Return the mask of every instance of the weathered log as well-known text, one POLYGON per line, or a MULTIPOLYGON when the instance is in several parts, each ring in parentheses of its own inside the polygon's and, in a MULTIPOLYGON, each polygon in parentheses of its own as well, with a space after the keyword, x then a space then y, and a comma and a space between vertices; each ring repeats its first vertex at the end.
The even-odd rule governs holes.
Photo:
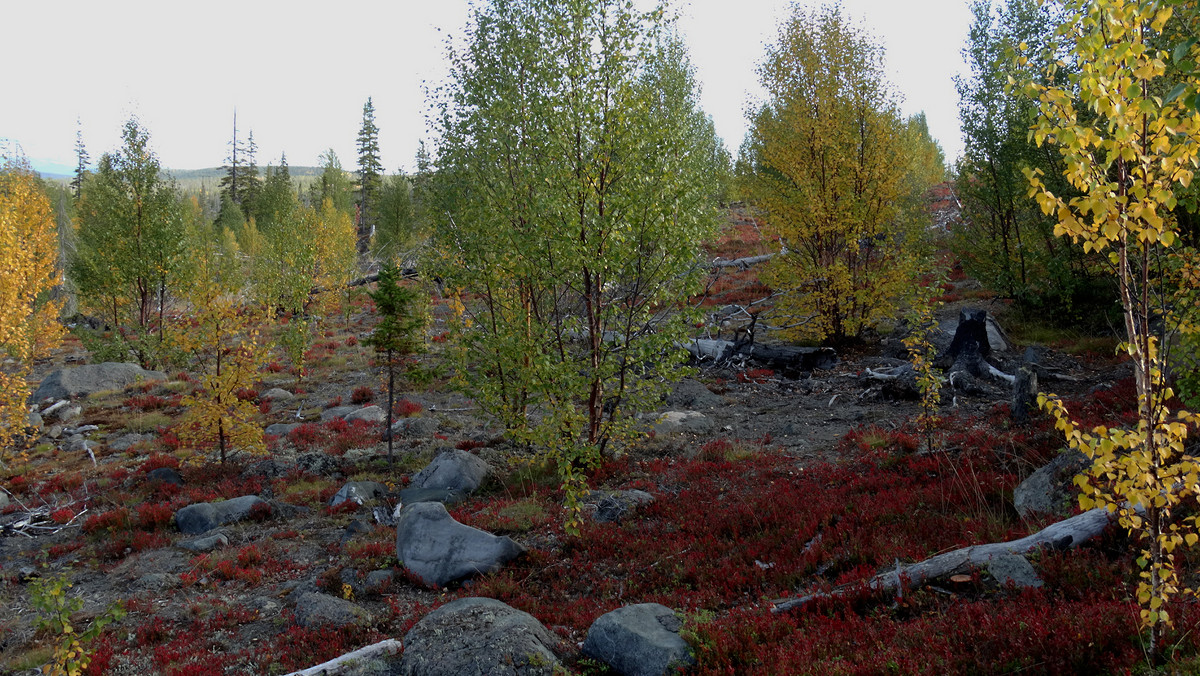
POLYGON ((816 348, 785 346, 768 346, 759 344, 707 339, 696 339, 684 345, 694 360, 726 363, 736 359, 742 359, 786 373, 809 372, 818 369, 828 369, 836 365, 838 361, 837 353, 831 348, 816 348))
POLYGON ((335 676, 360 665, 360 661, 396 655, 403 651, 403 645, 401 641, 394 639, 388 639, 333 659, 316 666, 289 673, 285 676, 335 676))
MULTIPOLYGON (((1054 524, 1030 535, 1013 541, 970 546, 947 552, 907 566, 898 566, 895 570, 878 574, 865 584, 869 591, 900 594, 919 587, 932 580, 982 567, 994 556, 1013 554, 1022 555, 1043 547, 1062 550, 1076 547, 1101 535, 1113 518, 1105 507, 1099 507, 1054 524)), ((864 589, 862 585, 852 585, 830 591, 777 602, 772 610, 776 613, 802 607, 815 600, 840 597, 864 589)))
POLYGON ((772 253, 755 256, 745 257, 732 260, 715 260, 707 264, 708 269, 717 270, 727 268, 735 267, 741 270, 745 270, 753 266, 770 260, 778 254, 772 253))

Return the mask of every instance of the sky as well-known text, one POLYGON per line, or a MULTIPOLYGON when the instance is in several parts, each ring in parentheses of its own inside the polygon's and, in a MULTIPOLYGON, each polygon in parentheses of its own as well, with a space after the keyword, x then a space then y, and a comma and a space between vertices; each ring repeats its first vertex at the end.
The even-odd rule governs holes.
MULTIPOLYGON (((165 168, 193 169, 224 165, 236 110, 239 134, 253 131, 259 165, 276 164, 284 151, 290 165, 317 165, 319 154, 332 147, 345 167, 352 170, 357 160, 355 141, 367 97, 372 97, 385 170, 412 169, 419 140, 428 138, 426 90, 445 78, 446 39, 461 34, 471 11, 467 0, 345 0, 335 3, 258 0, 212 0, 202 3, 131 0, 57 0, 53 2, 4 3, 5 51, 10 55, 0 107, 0 139, 18 143, 35 168, 52 174, 73 172, 77 129, 94 163, 102 153, 118 149, 122 124, 134 115, 150 133, 151 145, 165 168)), ((842 0, 843 8, 885 47, 888 77, 901 96, 903 113, 926 112, 932 133, 951 160, 962 151, 953 76, 967 72, 961 56, 970 20, 967 0, 842 0)), ((755 70, 791 4, 785 0, 675 0, 702 92, 700 101, 733 154, 744 138, 746 102, 762 98, 755 70)), ((817 7, 821 0, 798 0, 802 6, 817 7)))

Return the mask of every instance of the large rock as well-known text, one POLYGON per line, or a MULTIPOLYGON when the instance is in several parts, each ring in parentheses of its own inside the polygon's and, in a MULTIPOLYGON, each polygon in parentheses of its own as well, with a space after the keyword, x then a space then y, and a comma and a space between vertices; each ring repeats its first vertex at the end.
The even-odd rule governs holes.
POLYGON ((673 391, 666 399, 666 404, 670 407, 678 409, 707 409, 724 405, 724 398, 711 392, 704 384, 692 379, 684 379, 675 386, 673 391))
POLYGON ((600 616, 590 627, 583 648, 585 654, 606 663, 616 672, 625 676, 661 676, 678 667, 695 664, 688 645, 678 634, 682 623, 671 609, 659 604, 647 603, 623 607, 600 616))
POLYGON ((338 418, 342 418, 358 409, 358 407, 352 406, 335 406, 322 411, 320 415, 320 420, 324 422, 338 418))
POLYGON ((301 423, 274 423, 274 424, 267 426, 264 431, 265 434, 278 437, 285 437, 293 430, 301 426, 301 423))
POLYGON ((353 481, 345 484, 330 500, 330 506, 335 507, 345 502, 351 501, 361 505, 381 499, 387 495, 387 488, 381 483, 369 481, 353 481))
POLYGON ((639 507, 653 502, 655 498, 651 494, 641 490, 634 489, 619 491, 592 491, 584 503, 595 506, 594 519, 599 522, 619 522, 639 507))
POLYGON ((467 499, 468 495, 464 492, 456 489, 436 488, 410 488, 399 491, 397 496, 402 505, 424 502, 438 502, 449 505, 456 504, 467 499))
POLYGON ((462 598, 442 606, 418 622, 403 638, 405 648, 400 664, 400 674, 405 676, 550 676, 560 666, 556 654, 560 649, 560 641, 531 615, 490 598, 462 598))
POLYGON ((438 431, 439 423, 435 418, 424 416, 411 418, 404 418, 393 423, 390 433, 395 436, 415 439, 428 438, 438 431))
POLYGON ((449 514, 444 505, 438 502, 422 502, 403 507, 397 522, 397 554, 400 561, 410 570, 431 586, 439 587, 477 575, 494 572, 526 550, 507 536, 500 537, 455 521, 449 514))
POLYGON ((137 383, 149 380, 166 380, 165 374, 155 371, 148 371, 135 364, 125 363, 103 363, 60 369, 47 375, 33 395, 31 400, 39 402, 49 398, 58 399, 79 397, 110 390, 122 390, 137 383))
POLYGON ((335 458, 323 452, 317 451, 299 455, 296 459, 296 466, 301 469, 316 476, 331 476, 339 473, 340 469, 340 462, 335 458))
POLYGON ((487 463, 477 456, 459 449, 454 449, 439 454, 430 464, 413 476, 410 488, 439 488, 460 490, 467 493, 475 491, 486 477, 489 471, 487 463))
POLYGON ((325 594, 308 592, 301 594, 297 600, 295 614, 297 624, 310 629, 323 626, 368 625, 373 621, 370 613, 352 602, 325 594))
POLYGON ((146 442, 150 442, 154 440, 155 436, 151 434, 146 434, 130 433, 121 436, 112 441, 108 442, 109 448, 114 451, 125 451, 137 444, 146 442))
POLYGON ((255 507, 260 505, 269 510, 270 506, 258 496, 248 495, 229 500, 210 503, 199 503, 187 506, 177 511, 175 515, 176 524, 181 532, 193 535, 199 535, 220 526, 248 518, 255 507))
POLYGON ((289 401, 294 399, 295 395, 281 388, 273 388, 268 390, 260 395, 260 400, 267 401, 289 401))
POLYGON ((386 422, 387 412, 377 405, 373 405, 352 411, 344 416, 344 420, 348 422, 353 422, 359 420, 377 424, 386 422))
POLYGON ((1057 456, 1049 463, 1036 471, 1017 486, 1013 493, 1014 505, 1021 517, 1029 517, 1037 515, 1065 515, 1070 513, 1073 501, 1074 477, 1089 467, 1090 461, 1086 456, 1075 450, 1057 456))

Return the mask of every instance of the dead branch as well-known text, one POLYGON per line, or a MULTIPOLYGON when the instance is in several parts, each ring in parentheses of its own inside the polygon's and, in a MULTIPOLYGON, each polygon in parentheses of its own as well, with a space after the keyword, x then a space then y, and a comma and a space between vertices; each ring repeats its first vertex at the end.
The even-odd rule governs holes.
POLYGON ((403 651, 403 645, 401 641, 394 639, 388 639, 354 651, 315 666, 287 674, 287 676, 333 676, 347 672, 359 666, 361 661, 383 657, 395 656, 403 651))
MULTIPOLYGON (((1058 549, 1074 548, 1100 535, 1112 520, 1111 514, 1102 506, 1053 524, 1024 538, 1007 542, 976 545, 950 551, 907 566, 898 566, 895 570, 879 574, 866 583, 865 590, 902 595, 906 591, 918 588, 932 580, 982 567, 994 556, 1013 554, 1022 555, 1043 547, 1058 549)), ((772 610, 776 613, 802 607, 815 600, 839 597, 865 589, 862 585, 850 585, 827 592, 812 594, 799 598, 777 602, 772 610)))

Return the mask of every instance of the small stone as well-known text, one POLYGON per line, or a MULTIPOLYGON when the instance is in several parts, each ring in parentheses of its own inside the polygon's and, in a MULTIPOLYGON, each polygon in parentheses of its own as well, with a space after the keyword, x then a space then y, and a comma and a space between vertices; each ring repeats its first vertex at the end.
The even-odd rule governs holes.
POLYGON ((182 541, 177 544, 179 547, 189 551, 200 553, 210 552, 222 548, 227 547, 229 542, 228 537, 222 532, 211 535, 186 541, 182 541))

